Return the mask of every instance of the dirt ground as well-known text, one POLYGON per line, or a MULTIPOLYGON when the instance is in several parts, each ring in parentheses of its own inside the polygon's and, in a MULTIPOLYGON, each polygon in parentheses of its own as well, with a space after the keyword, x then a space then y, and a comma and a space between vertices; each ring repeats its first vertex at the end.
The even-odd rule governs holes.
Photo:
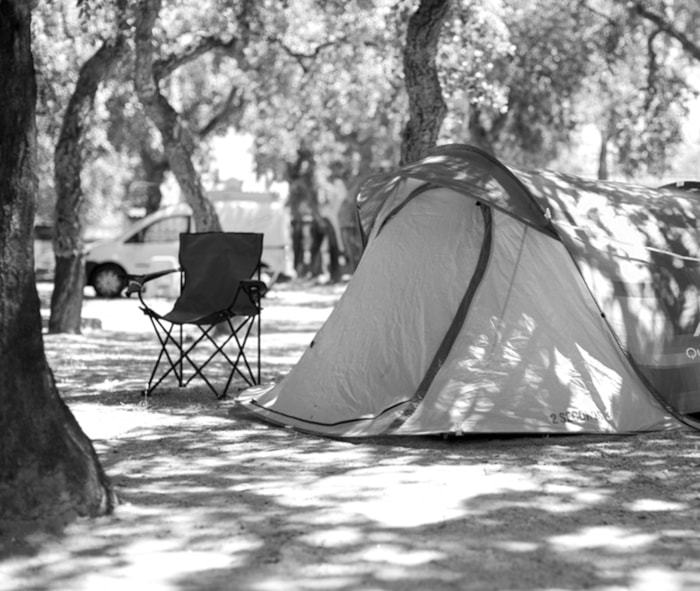
MULTIPOLYGON (((87 297, 83 314, 91 326, 81 336, 45 335, 45 346, 61 392, 93 444, 122 501, 112 517, 77 520, 66 527, 22 536, 13 530, 0 530, 0 590, 178 591, 190 590, 283 591, 360 590, 366 591, 513 590, 675 591, 700 589, 700 434, 691 431, 611 437, 489 437, 378 439, 353 442, 329 440, 230 417, 231 400, 218 401, 203 386, 165 389, 145 401, 140 395, 156 349, 148 323, 133 300, 103 301, 87 297)), ((344 287, 285 284, 271 291, 263 314, 264 380, 277 380, 291 368, 326 317, 344 287)))

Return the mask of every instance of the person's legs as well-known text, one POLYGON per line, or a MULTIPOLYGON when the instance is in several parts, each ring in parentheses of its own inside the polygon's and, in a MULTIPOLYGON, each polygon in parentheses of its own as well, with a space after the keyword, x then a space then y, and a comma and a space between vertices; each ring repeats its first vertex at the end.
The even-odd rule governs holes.
POLYGON ((339 259, 340 253, 337 236, 330 220, 324 218, 325 233, 328 240, 329 264, 329 268, 330 280, 333 282, 338 282, 341 278, 339 259))
POLYGON ((325 235, 323 225, 318 220, 314 219, 311 223, 310 231, 311 241, 311 246, 310 251, 311 255, 310 260, 310 271, 312 277, 318 277, 322 272, 322 256, 321 249, 325 235))
POLYGON ((359 233, 355 227, 346 227, 341 228, 342 237, 344 248, 344 252, 349 272, 353 274, 359 262, 362 249, 359 233))
POLYGON ((291 222, 292 228, 292 244, 294 268, 297 275, 299 277, 303 276, 305 271, 304 264, 304 248, 303 221, 300 219, 296 219, 291 222))

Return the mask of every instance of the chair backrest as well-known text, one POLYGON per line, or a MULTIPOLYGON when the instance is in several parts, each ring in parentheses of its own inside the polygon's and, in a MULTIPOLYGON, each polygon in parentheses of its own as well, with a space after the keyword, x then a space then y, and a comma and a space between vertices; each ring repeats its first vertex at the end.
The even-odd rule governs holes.
POLYGON ((238 290, 241 280, 250 279, 259 268, 263 249, 263 233, 222 232, 204 232, 202 233, 184 233, 180 235, 180 244, 179 259, 181 268, 184 273, 184 282, 181 294, 174 306, 174 312, 195 318, 230 309, 233 307, 248 311, 252 308, 252 303, 245 292, 238 290))

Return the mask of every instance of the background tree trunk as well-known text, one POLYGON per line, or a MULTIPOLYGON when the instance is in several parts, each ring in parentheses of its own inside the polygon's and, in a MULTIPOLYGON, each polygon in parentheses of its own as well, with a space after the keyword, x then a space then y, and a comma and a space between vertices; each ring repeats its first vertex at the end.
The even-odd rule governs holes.
POLYGON ((82 67, 74 90, 65 113, 54 156, 55 182, 57 197, 55 216, 55 227, 54 250, 56 261, 54 287, 52 294, 49 333, 80 333, 83 292, 85 281, 84 246, 82 236, 82 213, 84 198, 81 185, 82 157, 82 141, 84 132, 99 84, 121 58, 126 46, 125 39, 121 31, 114 41, 106 42, 97 51, 82 67))
POLYGON ((409 20, 404 51, 404 77, 409 100, 409 119, 403 131, 400 165, 409 163, 424 157, 435 147, 447 110, 439 80, 436 63, 437 50, 441 29, 450 5, 450 0, 421 0, 419 7, 409 20))
POLYGON ((217 214, 212 204, 204 193, 200 178, 192 161, 192 154, 194 150, 194 138, 184 122, 160 91, 153 70, 153 27, 158 17, 161 4, 160 0, 141 0, 139 4, 136 28, 136 70, 135 77, 137 93, 148 115, 161 134, 165 153, 172 171, 188 204, 192 207, 195 223, 199 231, 220 231, 221 227, 217 214))
POLYGON ((20 0, 0 0, 0 105, 0 152, 3 156, 0 160, 0 250, 0 377, 0 519, 29 519, 54 515, 95 515, 111 511, 116 500, 91 443, 59 396, 44 353, 41 329, 40 309, 33 268, 32 230, 35 208, 36 182, 36 137, 35 118, 36 86, 31 44, 31 3, 20 0))
POLYGON ((492 135, 484 126, 481 120, 481 111, 477 105, 470 105, 468 125, 469 133, 469 143, 487 152, 495 155, 494 143, 492 135))
POLYGON ((608 180, 609 176, 608 165, 608 144, 609 140, 607 134, 602 134, 601 137, 598 162, 598 174, 597 176, 599 180, 608 180))
POLYGON ((170 168, 166 157, 160 152, 151 148, 144 139, 140 152, 142 167, 144 172, 145 192, 145 204, 146 214, 151 214, 159 209, 162 199, 162 194, 161 187, 165 179, 166 173, 170 168))

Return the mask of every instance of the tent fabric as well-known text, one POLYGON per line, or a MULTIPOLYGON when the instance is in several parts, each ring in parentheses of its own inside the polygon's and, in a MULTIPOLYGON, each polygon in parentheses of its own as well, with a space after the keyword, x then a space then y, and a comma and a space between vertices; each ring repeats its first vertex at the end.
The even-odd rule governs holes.
POLYGON ((691 413, 700 411, 700 309, 698 297, 700 286, 700 235, 698 228, 700 201, 692 195, 666 190, 655 190, 637 186, 597 182, 555 173, 530 174, 519 172, 518 176, 537 200, 551 208, 553 223, 615 335, 639 371, 663 400, 681 412, 691 413))
POLYGON ((410 166, 372 178, 362 188, 357 202, 366 245, 362 260, 336 307, 292 371, 278 383, 246 390, 236 401, 240 413, 330 437, 448 433, 621 433, 678 428, 700 410, 695 365, 688 354, 691 341, 699 348, 697 296, 692 278, 700 260, 696 236, 698 205, 675 192, 595 182, 549 172, 529 172, 507 167, 470 146, 449 146, 410 166))
POLYGON ((375 220, 378 208, 383 206, 386 199, 396 193, 395 189, 403 179, 411 178, 421 180, 425 183, 449 188, 485 202, 494 207, 513 214, 523 221, 544 230, 551 230, 551 225, 547 217, 547 212, 541 208, 513 173, 492 157, 484 153, 465 146, 445 146, 438 149, 435 154, 399 170, 377 175, 364 183, 357 198, 361 228, 367 237, 375 220))

